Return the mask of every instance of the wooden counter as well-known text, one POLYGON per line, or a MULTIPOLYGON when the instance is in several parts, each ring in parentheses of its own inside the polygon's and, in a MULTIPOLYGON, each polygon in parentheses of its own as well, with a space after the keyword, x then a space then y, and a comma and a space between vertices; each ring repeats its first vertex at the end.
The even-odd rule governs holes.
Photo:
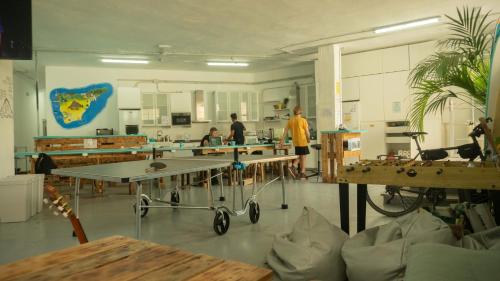
POLYGON ((145 241, 141 241, 121 236, 112 236, 85 244, 25 259, 8 264, 0 266, 0 280, 6 281, 21 280, 98 280, 115 281, 136 280, 187 280, 191 281, 200 280, 272 280, 272 270, 261 268, 251 265, 222 259, 202 254, 195 254, 171 247, 145 241))

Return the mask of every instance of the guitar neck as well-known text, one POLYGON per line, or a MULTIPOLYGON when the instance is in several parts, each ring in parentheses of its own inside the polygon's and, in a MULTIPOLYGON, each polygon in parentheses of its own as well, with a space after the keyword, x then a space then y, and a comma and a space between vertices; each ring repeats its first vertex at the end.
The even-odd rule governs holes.
POLYGON ((88 240, 81 224, 79 219, 72 213, 68 216, 68 217, 71 222, 74 231, 81 245, 88 242, 88 240))

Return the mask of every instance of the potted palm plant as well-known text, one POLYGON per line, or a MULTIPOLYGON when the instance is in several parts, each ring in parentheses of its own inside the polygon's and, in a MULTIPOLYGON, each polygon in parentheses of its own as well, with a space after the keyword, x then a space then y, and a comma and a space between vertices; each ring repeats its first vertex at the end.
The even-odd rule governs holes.
POLYGON ((474 8, 464 7, 457 10, 457 17, 445 16, 450 20, 447 24, 451 34, 446 38, 438 42, 439 51, 423 60, 411 71, 408 79, 411 87, 415 90, 413 94, 413 102, 410 108, 408 118, 412 130, 422 131, 424 124, 424 116, 438 112, 442 114, 449 99, 458 99, 483 112, 485 111, 488 81, 490 69, 490 55, 493 36, 492 21, 488 19, 490 12, 482 13, 481 8, 474 8))

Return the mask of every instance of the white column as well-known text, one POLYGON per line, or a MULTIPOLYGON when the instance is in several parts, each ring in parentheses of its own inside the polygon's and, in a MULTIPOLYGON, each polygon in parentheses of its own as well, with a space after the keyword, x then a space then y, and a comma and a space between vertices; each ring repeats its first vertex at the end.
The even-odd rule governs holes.
POLYGON ((324 130, 336 130, 342 122, 341 70, 341 51, 339 45, 329 45, 329 46, 318 47, 318 58, 315 62, 316 104, 317 124, 318 132, 324 130))
POLYGON ((13 112, 14 108, 13 101, 13 65, 11 60, 0 60, 0 126, 1 134, 0 157, 0 178, 8 176, 14 175, 14 131, 13 112))

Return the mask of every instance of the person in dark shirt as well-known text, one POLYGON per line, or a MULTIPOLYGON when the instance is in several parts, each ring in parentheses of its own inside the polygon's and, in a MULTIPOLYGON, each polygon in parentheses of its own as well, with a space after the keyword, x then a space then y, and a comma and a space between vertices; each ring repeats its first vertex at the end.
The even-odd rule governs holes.
POLYGON ((216 127, 211 127, 209 133, 203 137, 201 141, 200 146, 209 146, 210 144, 210 137, 217 137, 218 132, 216 127))
POLYGON ((230 140, 234 140, 237 146, 238 145, 242 145, 245 143, 244 132, 246 129, 244 125, 240 122, 237 119, 237 113, 233 113, 230 115, 232 122, 229 135, 227 138, 228 142, 230 140))

